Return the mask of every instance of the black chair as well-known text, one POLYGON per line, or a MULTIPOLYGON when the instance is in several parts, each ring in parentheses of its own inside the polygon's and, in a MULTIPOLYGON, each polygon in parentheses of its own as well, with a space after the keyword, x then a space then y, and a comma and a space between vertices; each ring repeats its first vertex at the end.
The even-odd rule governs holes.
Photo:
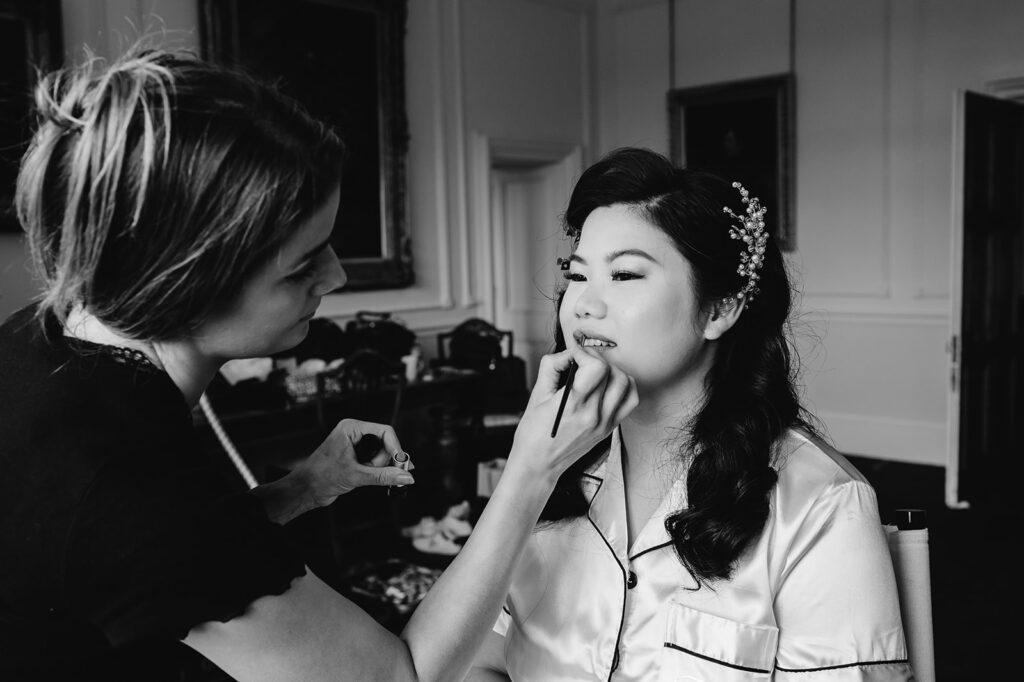
POLYGON ((476 461, 467 463, 472 468, 464 472, 468 487, 476 489, 477 498, 489 496, 489 486, 482 483, 482 466, 493 460, 507 457, 512 445, 515 431, 529 398, 524 360, 515 355, 513 332, 502 330, 479 318, 469 318, 450 331, 438 335, 438 357, 434 365, 474 370, 480 377, 477 419, 469 424, 469 438, 475 445, 476 461))
POLYGON ((483 415, 518 415, 524 409, 529 396, 527 385, 525 362, 514 354, 514 340, 512 331, 498 329, 490 323, 479 318, 469 318, 450 330, 437 336, 438 350, 436 365, 475 370, 482 375, 483 415))

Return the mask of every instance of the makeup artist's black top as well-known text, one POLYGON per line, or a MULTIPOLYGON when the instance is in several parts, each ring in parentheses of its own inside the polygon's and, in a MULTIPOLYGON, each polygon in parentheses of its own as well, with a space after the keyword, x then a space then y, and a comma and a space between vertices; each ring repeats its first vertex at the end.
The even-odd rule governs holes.
POLYGON ((31 307, 16 313, 0 327, 0 680, 158 680, 171 673, 169 659, 181 656, 179 640, 197 623, 234 618, 259 596, 282 593, 304 569, 302 559, 287 546, 282 527, 270 522, 256 497, 234 489, 208 462, 193 435, 190 412, 179 390, 166 374, 128 351, 68 340, 51 320, 44 335, 31 307))

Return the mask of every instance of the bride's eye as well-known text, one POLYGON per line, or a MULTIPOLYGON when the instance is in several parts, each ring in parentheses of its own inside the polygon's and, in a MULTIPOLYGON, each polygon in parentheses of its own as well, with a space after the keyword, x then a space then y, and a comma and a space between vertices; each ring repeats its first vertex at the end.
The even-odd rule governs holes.
POLYGON ((582 282, 587 280, 581 273, 575 272, 564 271, 562 275, 564 279, 573 282, 582 282))
POLYGON ((639 279, 643 276, 635 272, 620 270, 612 273, 612 277, 613 281, 622 281, 639 279))

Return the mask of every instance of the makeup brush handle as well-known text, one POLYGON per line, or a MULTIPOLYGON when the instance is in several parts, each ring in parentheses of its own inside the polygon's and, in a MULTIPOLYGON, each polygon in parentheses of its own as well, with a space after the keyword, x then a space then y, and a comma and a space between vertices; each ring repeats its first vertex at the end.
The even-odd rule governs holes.
POLYGON ((569 395, 571 390, 576 371, 578 366, 575 361, 570 361, 565 385, 551 433, 553 439, 556 435, 557 431, 569 395))

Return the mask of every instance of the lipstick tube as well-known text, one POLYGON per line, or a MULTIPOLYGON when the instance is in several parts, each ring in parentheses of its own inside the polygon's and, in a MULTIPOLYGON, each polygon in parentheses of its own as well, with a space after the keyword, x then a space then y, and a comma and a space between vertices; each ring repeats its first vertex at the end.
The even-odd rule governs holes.
MULTIPOLYGON (((401 451, 392 455, 391 461, 392 465, 405 471, 409 471, 411 464, 411 459, 408 453, 401 451)), ((407 491, 405 485, 396 485, 388 488, 388 495, 396 497, 405 497, 407 491)))

